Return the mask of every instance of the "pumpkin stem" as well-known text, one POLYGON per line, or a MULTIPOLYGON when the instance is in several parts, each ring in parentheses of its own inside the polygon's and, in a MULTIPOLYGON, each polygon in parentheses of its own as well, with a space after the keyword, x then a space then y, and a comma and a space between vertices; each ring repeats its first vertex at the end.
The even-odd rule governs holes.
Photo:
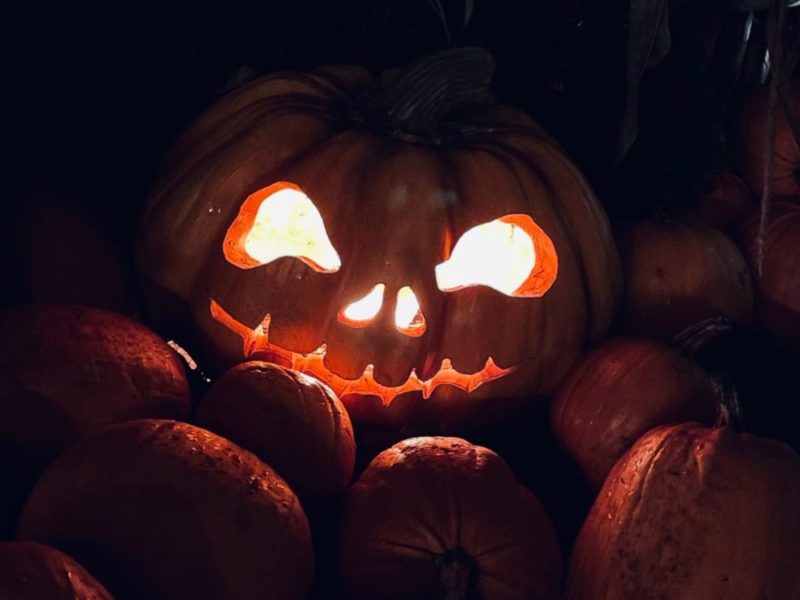
POLYGON ((425 135, 434 133, 441 119, 456 108, 464 105, 486 103, 491 99, 490 84, 494 70, 494 59, 487 50, 475 47, 464 47, 447 50, 425 57, 409 66, 398 78, 385 94, 381 103, 381 110, 391 125, 398 130, 425 135))
POLYGON ((737 389, 733 382, 726 376, 719 372, 715 372, 711 375, 717 401, 717 420, 715 426, 719 428, 727 427, 738 432, 744 432, 744 427, 741 402, 737 389))
POLYGON ((457 547, 438 556, 434 559, 436 565, 439 569, 444 600, 466 600, 467 594, 472 573, 472 568, 473 560, 461 548, 457 547))

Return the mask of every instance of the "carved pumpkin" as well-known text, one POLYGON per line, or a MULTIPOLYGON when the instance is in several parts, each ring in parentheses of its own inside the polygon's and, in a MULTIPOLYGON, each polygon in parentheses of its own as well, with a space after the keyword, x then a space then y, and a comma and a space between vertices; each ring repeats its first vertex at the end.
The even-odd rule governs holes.
POLYGON ((605 214, 576 168, 538 126, 521 113, 489 101, 492 59, 477 49, 460 49, 425 59, 384 85, 357 67, 328 67, 309 73, 286 73, 266 77, 226 97, 205 114, 181 137, 142 219, 138 258, 149 287, 150 310, 157 320, 194 334, 194 343, 220 367, 251 358, 264 358, 316 376, 335 389, 356 419, 404 424, 416 410, 441 421, 493 411, 487 397, 515 398, 551 392, 589 338, 601 336, 609 326, 620 287, 618 261, 605 214))
POLYGON ((565 596, 565 600, 656 598, 703 600, 793 600, 800 597, 800 510, 800 458, 790 449, 779 442, 747 435, 738 435, 727 429, 707 429, 693 423, 656 428, 641 438, 614 467, 592 507, 573 548, 565 596))
POLYGON ((757 264, 757 236, 761 214, 753 214, 743 223, 740 232, 740 241, 755 281, 757 309, 756 313, 758 322, 772 335, 783 344, 800 348, 800 206, 787 202, 776 202, 771 206, 768 225, 764 239, 762 273, 758 277, 757 264))
POLYGON ((717 403, 712 383, 705 371, 674 349, 654 340, 620 338, 607 343, 586 356, 567 376, 558 390, 551 408, 551 424, 555 436, 581 468, 591 485, 596 489, 600 487, 614 464, 639 437, 655 426, 688 421, 699 421, 712 426, 717 416, 717 403))
POLYGON ((222 437, 187 423, 149 419, 114 425, 65 452, 37 482, 20 517, 17 538, 47 542, 71 554, 107 585, 117 599, 166 598, 173 599, 218 598, 257 599, 270 598, 301 599, 307 597, 315 567, 308 521, 294 493, 274 471, 250 453, 222 437))
POLYGON ((355 461, 355 444, 349 416, 337 397, 328 387, 312 377, 262 361, 251 361, 235 366, 215 382, 198 407, 196 418, 198 424, 231 440, 254 453, 278 472, 305 502, 321 502, 344 491, 350 483, 355 461))
POLYGON ((628 227, 619 240, 625 279, 622 315, 628 330, 633 334, 664 338, 672 337, 690 325, 708 318, 722 316, 745 322, 751 318, 753 310, 753 293, 749 270, 741 253, 733 242, 717 229, 678 222, 666 222, 648 220, 637 222, 628 227))
POLYGON ((87 572, 83 567, 70 557, 55 549, 42 544, 31 542, 0 542, 0 598, 12 600, 114 600, 109 592, 87 572))
POLYGON ((340 545, 340 574, 346 598, 355 599, 449 599, 522 600, 554 599, 557 595, 561 576, 561 558, 555 532, 537 498, 519 483, 502 459, 490 450, 453 437, 419 437, 398 443, 376 456, 350 490, 345 500, 340 545))

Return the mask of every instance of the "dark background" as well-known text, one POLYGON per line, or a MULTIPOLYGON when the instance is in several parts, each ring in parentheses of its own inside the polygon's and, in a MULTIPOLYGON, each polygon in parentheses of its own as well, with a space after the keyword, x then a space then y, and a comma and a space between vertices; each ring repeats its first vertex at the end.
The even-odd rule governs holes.
POLYGON ((620 122, 626 101, 628 2, 623 0, 587 1, 475 0, 469 23, 464 27, 465 0, 443 0, 447 26, 426 0, 344 0, 333 2, 254 0, 119 0, 41 1, 14 5, 6 15, 4 76, 10 107, 6 109, 6 200, 13 202, 32 186, 52 182, 88 202, 129 245, 135 232, 135 220, 156 175, 158 161, 179 131, 237 80, 276 70, 307 69, 330 63, 357 63, 376 69, 404 65, 429 52, 461 44, 487 47, 497 60, 494 90, 504 102, 526 110, 551 132, 586 173, 612 214, 691 202, 707 175, 725 161, 720 135, 732 73, 731 63, 741 44, 744 13, 734 11, 732 1, 709 1, 699 8, 670 2, 671 51, 666 60, 646 76, 641 99, 641 133, 632 153, 619 165, 616 159, 620 122))

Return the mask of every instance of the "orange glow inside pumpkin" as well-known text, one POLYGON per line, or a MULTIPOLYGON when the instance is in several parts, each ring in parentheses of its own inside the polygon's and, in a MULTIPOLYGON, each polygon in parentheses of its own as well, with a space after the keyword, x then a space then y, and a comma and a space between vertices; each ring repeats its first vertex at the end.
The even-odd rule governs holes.
POLYGON ((348 305, 339 312, 338 316, 338 320, 343 323, 352 327, 362 327, 368 325, 379 313, 382 307, 385 288, 384 284, 380 283, 373 287, 372 290, 360 299, 348 305))
POLYGON ((474 373, 462 373, 454 368, 449 359, 443 359, 439 370, 430 378, 422 381, 413 369, 404 383, 398 386, 385 386, 374 379, 374 365, 368 365, 360 377, 352 380, 341 377, 328 369, 324 361, 327 349, 325 343, 308 355, 285 349, 269 342, 270 314, 266 315, 261 323, 253 329, 235 319, 212 299, 210 306, 212 318, 240 336, 243 342, 244 357, 249 360, 268 360, 313 376, 330 386, 339 396, 357 394, 378 396, 384 406, 388 406, 400 394, 419 391, 426 400, 439 385, 450 385, 470 393, 485 383, 504 377, 513 371, 516 367, 500 368, 490 356, 481 370, 474 373))
POLYGON ((297 186, 288 182, 278 182, 251 194, 244 202, 236 218, 230 227, 223 243, 223 250, 227 259, 233 264, 242 268, 250 268, 266 264, 283 257, 296 257, 318 272, 333 273, 340 269, 341 261, 329 238, 321 215, 309 197, 297 186))
POLYGON ((398 292, 395 313, 395 326, 400 332, 413 337, 419 337, 425 332, 426 328, 425 319, 420 307, 419 302, 412 289, 408 286, 404 286, 398 292))
POLYGON ((435 267, 436 282, 440 290, 450 292, 471 286, 482 285, 490 287, 506 295, 514 297, 537 297, 543 295, 555 280, 557 273, 557 256, 551 240, 529 215, 512 214, 474 227, 465 232, 456 243, 449 258, 435 267))

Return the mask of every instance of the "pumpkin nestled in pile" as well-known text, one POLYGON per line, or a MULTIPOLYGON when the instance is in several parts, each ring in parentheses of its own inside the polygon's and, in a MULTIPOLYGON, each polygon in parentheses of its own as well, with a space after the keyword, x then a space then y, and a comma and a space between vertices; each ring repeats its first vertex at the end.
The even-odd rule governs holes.
POLYGON ((602 488, 579 535, 572 555, 565 598, 571 600, 655 598, 697 600, 795 600, 800 597, 800 510, 800 459, 791 449, 778 442, 747 435, 739 435, 726 428, 708 429, 692 423, 656 428, 647 434, 617 463, 602 488))
POLYGON ((418 600, 481 598, 488 600, 541 600, 557 598, 561 576, 561 557, 555 532, 537 498, 519 483, 502 459, 492 451, 453 437, 422 437, 405 440, 384 451, 373 460, 350 491, 345 502, 340 545, 340 573, 346 597, 354 599, 418 600))
POLYGON ((234 367, 216 381, 198 408, 196 419, 198 424, 231 440, 254 453, 278 472, 304 501, 317 505, 338 495, 346 489, 352 476, 355 460, 355 444, 349 416, 337 397, 327 386, 304 374, 261 361, 250 361, 234 367))
POLYGON ((2 312, 0 318, 0 384, 0 461, 12 461, 38 469, 74 442, 111 424, 137 418, 186 418, 190 405, 188 385, 183 368, 177 356, 162 339, 141 324, 121 315, 100 309, 61 305, 30 305, 2 312))
POLYGON ((314 559, 307 519, 294 493, 280 477, 251 453, 210 432, 188 424, 164 420, 140 420, 111 426, 95 437, 83 441, 59 458, 36 484, 19 521, 18 539, 46 542, 70 553, 106 584, 118 599, 214 599, 261 600, 265 598, 300 599, 307 597, 314 571, 314 559))

